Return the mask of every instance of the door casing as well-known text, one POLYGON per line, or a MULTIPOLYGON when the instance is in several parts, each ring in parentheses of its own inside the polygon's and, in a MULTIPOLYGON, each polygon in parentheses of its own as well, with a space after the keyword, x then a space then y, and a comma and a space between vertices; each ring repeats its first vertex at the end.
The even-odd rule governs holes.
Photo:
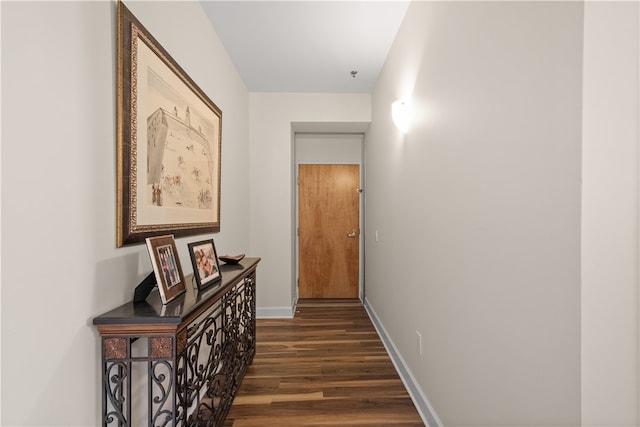
MULTIPOLYGON (((326 132, 318 131, 315 125, 313 131, 306 131, 305 126, 297 124, 292 126, 292 218, 292 242, 293 246, 292 257, 292 298, 293 306, 297 305, 298 295, 298 278, 299 274, 298 257, 298 204, 297 177, 298 164, 302 163, 319 164, 360 164, 360 177, 361 189, 364 185, 365 166, 364 157, 364 131, 356 126, 353 131, 337 132, 330 130, 326 132)), ((365 289, 364 280, 364 250, 365 228, 365 211, 364 192, 360 198, 360 226, 359 249, 359 299, 363 301, 365 289)))

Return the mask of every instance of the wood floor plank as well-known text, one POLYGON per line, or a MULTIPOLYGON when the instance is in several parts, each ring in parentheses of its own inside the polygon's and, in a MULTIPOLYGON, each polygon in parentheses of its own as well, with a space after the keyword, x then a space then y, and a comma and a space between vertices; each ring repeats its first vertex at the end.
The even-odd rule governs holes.
POLYGON ((224 427, 315 426, 368 426, 424 426, 422 421, 364 308, 358 300, 300 300, 294 319, 259 319, 257 323, 255 360, 247 372, 225 423, 224 427))

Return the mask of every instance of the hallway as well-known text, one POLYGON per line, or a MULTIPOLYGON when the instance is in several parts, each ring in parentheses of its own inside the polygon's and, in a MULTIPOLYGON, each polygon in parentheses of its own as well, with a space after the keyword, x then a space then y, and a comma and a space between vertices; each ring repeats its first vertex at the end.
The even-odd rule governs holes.
POLYGON ((257 321, 257 350, 255 358, 245 377, 224 425, 228 427, 265 426, 420 426, 424 425, 393 365, 364 308, 359 300, 300 300, 294 319, 262 319, 257 321))

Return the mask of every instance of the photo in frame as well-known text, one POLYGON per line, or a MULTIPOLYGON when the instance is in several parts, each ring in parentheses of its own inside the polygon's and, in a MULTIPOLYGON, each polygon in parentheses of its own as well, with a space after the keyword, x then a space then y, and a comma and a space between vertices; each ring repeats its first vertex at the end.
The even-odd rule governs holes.
POLYGON ((194 275, 198 289, 201 290, 221 280, 221 275, 219 263, 214 243, 212 239, 189 243, 188 247, 193 267, 194 275))
POLYGON ((147 237, 169 234, 179 237, 220 231, 220 184, 222 112, 174 60, 169 54, 121 2, 118 2, 117 87, 117 247, 144 242, 147 237))
POLYGON ((182 269, 173 234, 146 238, 146 243, 151 260, 161 298, 163 304, 166 304, 174 299, 186 291, 186 287, 182 269))

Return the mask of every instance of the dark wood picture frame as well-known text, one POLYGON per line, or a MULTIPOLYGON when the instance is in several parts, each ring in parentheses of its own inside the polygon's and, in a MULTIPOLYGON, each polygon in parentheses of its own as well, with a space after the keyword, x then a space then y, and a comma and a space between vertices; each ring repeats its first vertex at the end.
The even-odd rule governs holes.
POLYGON ((170 233, 179 237, 220 231, 220 199, 222 112, 196 84, 123 4, 120 0, 118 6, 117 79, 117 247, 144 242, 146 238, 170 233))
POLYGON ((222 279, 219 262, 213 239, 210 239, 187 244, 193 267, 193 273, 199 290, 202 290, 218 282, 222 279))
POLYGON ((166 304, 185 292, 186 292, 186 285, 173 234, 146 238, 146 242, 155 275, 162 303, 166 304))

